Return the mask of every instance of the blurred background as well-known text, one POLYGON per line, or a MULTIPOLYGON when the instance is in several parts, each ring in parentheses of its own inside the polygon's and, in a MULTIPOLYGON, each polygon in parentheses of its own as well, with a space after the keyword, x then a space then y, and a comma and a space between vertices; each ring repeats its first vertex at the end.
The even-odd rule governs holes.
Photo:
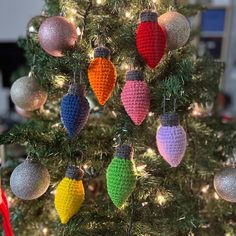
MULTIPOLYGON (((232 27, 236 25, 236 0, 188 0, 183 0, 183 4, 188 2, 191 3, 203 3, 208 9, 193 19, 190 19, 193 27, 200 31, 194 42, 198 50, 199 57, 207 51, 215 58, 226 62, 226 69, 224 77, 221 84, 222 93, 220 99, 224 109, 222 115, 230 121, 232 117, 236 117, 236 43, 236 27, 232 27)), ((17 45, 17 41, 20 37, 24 37, 28 31, 36 30, 27 25, 31 18, 37 15, 40 15, 44 6, 44 1, 39 0, 35 1, 21 0, 22 1, 12 0, 1 0, 0 15, 0 99, 1 103, 0 110, 0 133, 9 128, 13 124, 22 120, 28 114, 21 114, 21 111, 16 111, 9 98, 9 87, 14 79, 27 74, 28 68, 27 68, 22 50, 17 45)))

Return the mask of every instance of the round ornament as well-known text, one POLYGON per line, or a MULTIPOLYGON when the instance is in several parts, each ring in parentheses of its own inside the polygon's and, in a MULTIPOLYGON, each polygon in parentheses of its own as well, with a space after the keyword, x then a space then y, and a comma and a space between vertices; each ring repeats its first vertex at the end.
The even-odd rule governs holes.
POLYGON ((45 103, 47 99, 47 92, 43 90, 43 89, 32 76, 26 76, 20 78, 14 82, 11 88, 10 92, 11 98, 14 104, 18 107, 26 111, 33 111, 38 109, 45 104, 45 103))
POLYGON ((56 57, 61 57, 63 56, 63 52, 72 48, 75 44, 78 39, 78 35, 77 33, 76 26, 66 18, 61 16, 52 16, 54 17, 47 18, 41 25, 39 29, 39 42, 42 48, 50 55, 56 57))
POLYGON ((32 112, 28 111, 26 111, 15 105, 15 109, 18 115, 20 115, 22 117, 27 118, 31 118, 32 114, 32 112))
POLYGON ((173 11, 169 11, 159 17, 158 20, 159 25, 166 31, 167 37, 167 49, 170 50, 178 49, 186 44, 189 38, 191 30, 190 28, 190 24, 187 18, 183 15, 177 12, 173 11))
POLYGON ((38 39, 38 33, 40 26, 42 23, 47 17, 42 15, 41 15, 33 17, 33 18, 28 22, 26 30, 27 36, 34 39, 38 39))
POLYGON ((18 197, 24 200, 32 200, 38 198, 45 193, 49 186, 50 182, 50 176, 48 171, 45 166, 38 162, 34 162, 30 160, 27 160, 15 168, 11 175, 10 180, 10 186, 13 193, 18 197))
POLYGON ((214 187, 217 193, 220 197, 226 201, 232 202, 236 202, 236 180, 235 182, 236 176, 236 169, 234 168, 227 168, 217 173, 214 177, 214 187))

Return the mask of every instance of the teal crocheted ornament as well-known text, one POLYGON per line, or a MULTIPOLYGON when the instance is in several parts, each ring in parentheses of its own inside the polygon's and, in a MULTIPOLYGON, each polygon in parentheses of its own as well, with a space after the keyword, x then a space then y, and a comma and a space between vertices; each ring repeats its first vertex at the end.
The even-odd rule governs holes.
POLYGON ((127 145, 123 145, 118 147, 114 158, 108 167, 106 175, 107 183, 107 187, 108 193, 112 201, 116 207, 121 208, 127 200, 132 193, 135 188, 136 184, 136 169, 135 164, 133 160, 133 148, 127 145))

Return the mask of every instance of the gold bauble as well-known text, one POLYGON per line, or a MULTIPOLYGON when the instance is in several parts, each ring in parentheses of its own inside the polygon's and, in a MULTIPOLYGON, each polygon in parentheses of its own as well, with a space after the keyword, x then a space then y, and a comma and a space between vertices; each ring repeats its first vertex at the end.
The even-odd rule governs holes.
POLYGON ((185 45, 187 42, 189 38, 191 30, 190 28, 190 24, 187 18, 183 15, 177 12, 171 11, 170 11, 158 17, 158 22, 162 28, 163 28, 166 33, 167 37, 167 49, 170 50, 174 50, 179 48, 185 45))
POLYGON ((47 99, 47 92, 42 89, 44 88, 41 87, 33 76, 26 76, 20 78, 14 82, 11 88, 10 92, 11 98, 14 104, 22 109, 26 111, 33 111, 38 109, 45 104, 45 103, 47 99))

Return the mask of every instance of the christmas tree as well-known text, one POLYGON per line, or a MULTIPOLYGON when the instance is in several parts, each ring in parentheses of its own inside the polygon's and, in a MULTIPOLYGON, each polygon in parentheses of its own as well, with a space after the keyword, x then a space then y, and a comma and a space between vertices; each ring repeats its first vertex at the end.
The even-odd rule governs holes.
POLYGON ((232 202, 236 201, 232 181, 229 193, 221 189, 221 175, 215 178, 216 193, 213 184, 213 178, 216 172, 220 171, 233 155, 236 138, 234 132, 235 126, 231 124, 223 125, 217 116, 195 116, 193 104, 204 105, 214 102, 218 92, 219 84, 224 68, 224 64, 207 56, 199 58, 191 42, 196 32, 192 31, 190 36, 190 26, 187 18, 194 16, 204 8, 199 5, 184 4, 180 1, 168 0, 159 1, 145 0, 122 1, 106 0, 65 1, 53 0, 45 0, 46 6, 42 16, 34 17, 29 24, 27 38, 19 41, 20 46, 24 49, 28 63, 31 68, 29 76, 24 77, 14 83, 11 90, 11 96, 15 105, 26 111, 30 118, 22 124, 15 126, 0 138, 1 144, 7 145, 16 143, 25 147, 27 159, 23 162, 9 155, 5 156, 8 163, 2 174, 3 186, 11 202, 11 222, 15 235, 188 235, 234 235, 235 229, 236 210, 232 202))

